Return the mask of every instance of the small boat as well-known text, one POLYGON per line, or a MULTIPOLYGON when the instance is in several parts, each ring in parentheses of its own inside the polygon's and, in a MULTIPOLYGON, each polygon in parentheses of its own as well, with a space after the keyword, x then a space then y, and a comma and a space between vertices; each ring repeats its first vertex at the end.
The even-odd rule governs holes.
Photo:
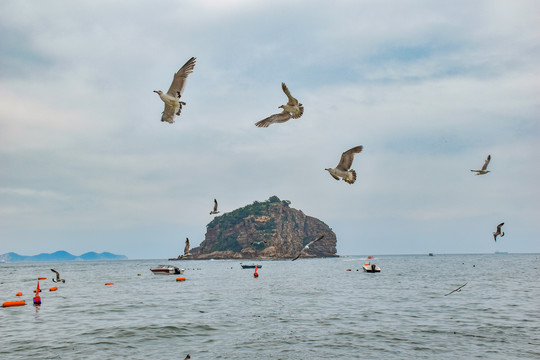
POLYGON ((379 272, 381 271, 380 267, 375 264, 367 263, 366 262, 363 266, 363 270, 366 272, 375 273, 375 272, 379 272))
POLYGON ((157 275, 166 275, 183 274, 185 270, 171 265, 159 265, 159 267, 157 268, 151 268, 150 271, 157 275))
POLYGON ((262 268, 262 265, 250 264, 251 265, 244 264, 240 264, 243 269, 248 269, 257 267, 258 269, 262 268))
POLYGON ((428 256, 434 256, 433 253, 429 253, 428 256))

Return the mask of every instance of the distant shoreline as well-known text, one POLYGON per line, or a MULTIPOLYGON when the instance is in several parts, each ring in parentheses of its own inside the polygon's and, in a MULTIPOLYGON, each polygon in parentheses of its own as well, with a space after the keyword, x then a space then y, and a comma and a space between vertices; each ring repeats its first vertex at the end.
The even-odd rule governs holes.
POLYGON ((30 256, 22 255, 12 252, 0 255, 0 263, 37 262, 52 262, 75 261, 96 261, 119 260, 127 260, 128 258, 124 255, 118 255, 107 252, 98 253, 94 252, 88 252, 78 256, 73 255, 65 251, 58 251, 53 253, 43 253, 30 256))

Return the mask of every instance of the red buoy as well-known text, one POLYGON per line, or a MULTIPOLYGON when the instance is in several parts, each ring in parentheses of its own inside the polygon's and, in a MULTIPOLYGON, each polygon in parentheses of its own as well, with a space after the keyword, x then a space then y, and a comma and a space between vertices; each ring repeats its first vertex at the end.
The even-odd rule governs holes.
POLYGON ((39 282, 38 280, 37 286, 36 290, 35 288, 36 295, 33 299, 33 303, 36 305, 40 305, 41 303, 41 299, 39 295, 40 290, 41 291, 39 286, 39 282))
POLYGON ((22 292, 19 292, 15 295, 18 296, 22 296, 22 292))
POLYGON ((257 266, 255 266, 254 277, 257 278, 258 278, 259 274, 258 276, 257 270, 257 266))

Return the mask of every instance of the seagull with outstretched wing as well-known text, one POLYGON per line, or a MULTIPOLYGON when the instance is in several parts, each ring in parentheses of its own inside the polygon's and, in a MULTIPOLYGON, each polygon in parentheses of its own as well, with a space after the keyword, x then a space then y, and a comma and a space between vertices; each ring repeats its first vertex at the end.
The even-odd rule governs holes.
POLYGON ((466 283, 462 285, 450 292, 444 295, 445 296, 449 295, 455 292, 460 292, 462 288, 466 285, 468 284, 466 283))
POLYGON ((482 175, 486 174, 490 172, 491 171, 487 170, 488 165, 491 159, 491 155, 488 155, 485 161, 485 162, 480 170, 469 170, 472 172, 476 172, 475 176, 476 175, 482 175))
POLYGON ((287 121, 292 118, 295 119, 299 118, 303 115, 304 109, 303 105, 295 98, 291 94, 285 83, 282 83, 282 89, 288 98, 287 104, 278 107, 284 110, 280 113, 272 115, 254 124, 258 127, 267 127, 274 123, 282 123, 287 121))
POLYGON ((186 237, 185 247, 184 251, 184 255, 182 256, 187 256, 192 255, 189 252, 190 247, 190 243, 189 238, 186 237))
POLYGON ((335 180, 340 180, 340 176, 346 183, 353 184, 356 180, 356 174, 355 170, 351 169, 355 154, 359 153, 363 150, 363 146, 360 145, 352 148, 342 153, 340 161, 336 168, 325 168, 335 180))
POLYGON ((497 240, 497 236, 503 237, 505 233, 501 231, 504 224, 504 222, 503 222, 498 225, 497 224, 496 232, 493 232, 493 236, 496 243, 497 240))
POLYGON ((161 120, 163 122, 174 123, 174 117, 180 115, 182 108, 187 103, 180 101, 188 75, 192 73, 195 65, 196 58, 192 57, 184 64, 174 76, 172 83, 166 94, 160 90, 153 90, 158 94, 165 105, 161 120))
POLYGON ((59 272, 54 269, 49 269, 56 274, 56 277, 51 279, 53 280, 52 281, 56 283, 56 282, 60 282, 65 283, 65 279, 61 279, 60 276, 59 272))
POLYGON ((311 245, 320 240, 325 237, 323 236, 325 235, 321 235, 321 236, 305 245, 302 249, 296 256, 296 257, 291 260, 294 261, 300 257, 306 250, 308 250, 311 245))
POLYGON ((218 214, 219 213, 218 208, 218 203, 216 199, 214 199, 214 205, 213 209, 210 213, 210 215, 214 214, 218 214))

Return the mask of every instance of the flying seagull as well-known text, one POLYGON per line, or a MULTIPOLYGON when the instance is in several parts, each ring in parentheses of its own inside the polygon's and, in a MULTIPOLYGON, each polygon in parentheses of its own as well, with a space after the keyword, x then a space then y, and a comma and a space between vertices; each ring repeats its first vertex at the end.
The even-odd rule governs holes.
POLYGON ((174 117, 180 115, 182 108, 186 103, 180 100, 182 94, 186 83, 187 76, 193 72, 196 58, 192 57, 184 64, 174 76, 172 83, 167 93, 164 93, 160 90, 153 90, 158 94, 165 105, 161 120, 163 122, 174 123, 174 117))
POLYGON ((325 170, 329 171, 330 175, 336 180, 340 180, 339 177, 341 177, 346 183, 353 184, 356 180, 356 171, 349 168, 353 165, 354 154, 359 153, 363 150, 363 146, 360 145, 352 148, 344 152, 341 157, 340 161, 336 168, 326 168, 325 170))
POLYGON ((287 104, 278 107, 284 110, 280 113, 272 115, 254 124, 258 127, 267 127, 274 123, 282 123, 287 121, 292 118, 295 119, 299 118, 303 115, 304 109, 303 105, 296 99, 291 95, 289 90, 285 84, 286 83, 282 83, 282 88, 284 92, 287 96, 289 100, 287 104))
POLYGON ((449 293, 444 295, 445 296, 449 295, 455 292, 460 292, 461 290, 467 283, 464 284, 455 289, 449 293))
POLYGON ((310 242, 306 245, 302 249, 297 255, 296 257, 291 260, 294 261, 300 257, 304 251, 308 250, 310 246, 311 245, 316 242, 324 238, 324 235, 321 235, 321 236, 314 240, 310 242))
POLYGON ((210 215, 219 213, 218 208, 218 203, 216 199, 214 199, 214 206, 213 211, 210 212, 210 215))
POLYGON ((488 173, 489 172, 491 171, 487 170, 488 165, 491 159, 491 157, 489 154, 486 159, 484 164, 480 170, 469 170, 472 172, 476 172, 475 176, 476 175, 483 175, 488 173))
POLYGON ((188 353, 184 360, 188 360, 192 358, 190 356, 188 353))
POLYGON ((189 238, 186 237, 185 247, 184 251, 184 255, 183 256, 185 257, 191 255, 189 252, 190 245, 189 238))
POLYGON ((56 283, 56 282, 60 282, 65 283, 65 279, 61 279, 60 276, 59 272, 53 269, 50 270, 56 274, 56 278, 53 278, 52 281, 56 283))
POLYGON ((262 244, 262 243, 266 244, 267 242, 263 240, 264 241, 251 242, 250 246, 262 244))
POLYGON ((496 232, 493 232, 493 236, 496 243, 497 236, 503 237, 504 236, 504 232, 501 232, 501 229, 504 224, 504 222, 503 222, 498 225, 497 226, 496 232))

